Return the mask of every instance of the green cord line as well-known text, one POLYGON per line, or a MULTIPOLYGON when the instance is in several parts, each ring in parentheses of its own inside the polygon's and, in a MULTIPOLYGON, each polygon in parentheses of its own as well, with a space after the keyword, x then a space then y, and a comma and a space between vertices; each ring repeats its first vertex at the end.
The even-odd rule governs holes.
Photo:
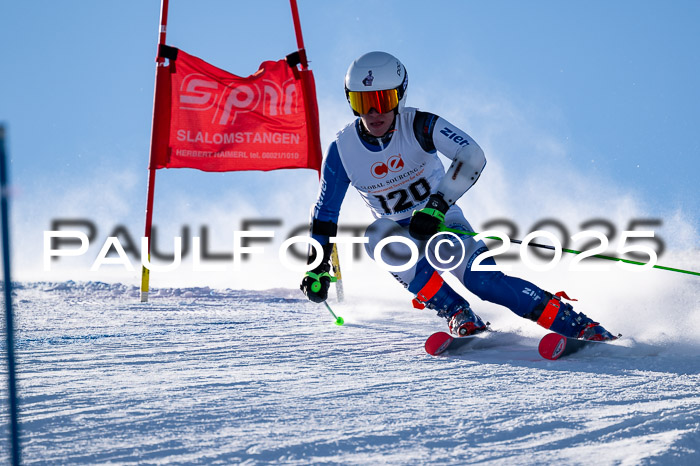
MULTIPOLYGON (((638 265, 646 265, 646 263, 604 255, 593 255, 592 257, 638 265)), ((674 268, 658 265, 654 265, 653 268, 692 275, 700 276, 700 272, 697 272, 674 268)), ((446 227, 442 224, 439 231, 441 231, 464 235, 475 236, 479 234, 446 227)), ((528 245, 529 246, 552 250, 556 249, 552 246, 529 242, 528 245)), ((562 248, 562 251, 573 254, 582 254, 582 251, 562 248)), ((502 241, 503 238, 492 236, 487 237, 487 239, 502 241)), ((510 242, 518 244, 522 244, 521 240, 510 240, 510 242)))

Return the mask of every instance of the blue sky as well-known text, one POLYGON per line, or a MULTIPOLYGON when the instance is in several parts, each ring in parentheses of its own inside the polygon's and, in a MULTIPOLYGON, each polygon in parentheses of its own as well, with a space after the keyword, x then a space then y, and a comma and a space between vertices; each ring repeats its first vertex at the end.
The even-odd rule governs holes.
MULTIPOLYGON (((539 219, 566 216, 579 209, 588 209, 571 220, 572 234, 580 221, 629 207, 629 217, 676 219, 693 233, 699 228, 700 129, 700 29, 700 3, 693 1, 579 1, 575 2, 457 1, 298 1, 305 42, 317 84, 324 147, 340 127, 353 118, 343 98, 342 78, 351 60, 369 50, 385 50, 401 58, 409 72, 408 104, 442 115, 469 132, 485 149, 493 175, 480 179, 479 191, 464 201, 473 218, 482 220, 492 215, 515 215, 523 230, 539 219)), ((5 2, 0 17, 1 63, 0 120, 8 126, 12 181, 16 188, 13 228, 21 249, 35 251, 41 249, 41 234, 55 218, 92 218, 103 234, 122 223, 139 235, 143 229, 154 70, 160 1, 127 0, 118 2, 48 1, 5 2)), ((312 171, 210 174, 189 170, 161 170, 158 174, 156 224, 211 223, 247 215, 284 216, 286 222, 304 222, 315 195, 315 175, 312 171)), ((234 74, 251 75, 262 61, 281 58, 296 48, 288 1, 278 0, 244 2, 172 0, 167 42, 234 74)), ((615 218, 621 230, 628 222, 618 211, 615 218)), ((342 219, 354 221, 354 207, 342 219)), ((20 261, 20 267, 31 267, 35 261, 20 261)))

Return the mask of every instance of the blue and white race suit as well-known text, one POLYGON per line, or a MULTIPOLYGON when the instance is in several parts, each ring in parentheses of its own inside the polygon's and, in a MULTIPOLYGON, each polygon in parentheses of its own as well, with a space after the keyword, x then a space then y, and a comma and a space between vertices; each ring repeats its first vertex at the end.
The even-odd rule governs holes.
MULTIPOLYGON (((431 194, 440 193, 450 206, 445 218, 446 227, 472 232, 472 228, 455 202, 477 181, 486 163, 483 151, 470 136, 441 117, 411 108, 404 108, 396 117, 393 129, 382 138, 374 138, 364 133, 359 118, 341 130, 331 144, 324 160, 318 198, 313 210, 313 221, 321 223, 337 224, 341 206, 349 185, 355 187, 377 220, 368 228, 366 235, 369 239, 367 250, 371 257, 375 246, 380 240, 389 235, 401 235, 416 243, 421 251, 425 245, 409 236, 407 227, 413 212, 424 207, 431 194), (438 152, 452 161, 447 173, 438 157, 438 152)), ((482 299, 504 305, 520 316, 529 314, 543 299, 544 291, 529 282, 497 272, 472 271, 471 266, 476 257, 487 250, 484 243, 466 235, 461 238, 465 248, 465 260, 452 272, 469 290, 482 299)), ((434 271, 423 254, 417 264, 407 271, 392 273, 409 291, 416 293, 423 287, 434 271)), ((323 245, 329 243, 329 236, 312 231, 312 236, 323 245)), ((485 259, 482 264, 493 264, 493 259, 485 259)), ((391 263, 391 258, 384 258, 385 262, 391 263)))

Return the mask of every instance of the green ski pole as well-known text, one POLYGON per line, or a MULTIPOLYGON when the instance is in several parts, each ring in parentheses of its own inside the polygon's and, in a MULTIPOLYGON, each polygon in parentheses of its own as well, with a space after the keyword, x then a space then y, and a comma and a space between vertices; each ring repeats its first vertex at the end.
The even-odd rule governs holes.
POLYGON ((323 303, 335 320, 335 324, 341 327, 344 323, 344 319, 341 317, 336 315, 326 301, 323 302, 323 303))
MULTIPOLYGON (((638 265, 645 265, 645 263, 636 261, 609 256, 601 255, 593 255, 592 257, 638 265)), ((698 276, 700 276, 700 272, 697 272, 674 268, 657 265, 653 265, 653 268, 687 274, 698 276)), ((439 231, 451 232, 452 233, 472 236, 476 236, 478 233, 459 230, 446 227, 442 224, 439 231)), ((552 246, 529 242, 528 245, 529 246, 552 250, 556 249, 552 246)), ((562 251, 573 254, 580 254, 583 252, 570 249, 562 248, 562 251)), ((502 238, 490 236, 486 239, 490 239, 502 241, 502 238)), ((518 244, 522 244, 523 241, 511 239, 510 242, 518 244)))
MULTIPOLYGON (((337 277, 332 276, 327 272, 317 274, 312 272, 307 272, 306 275, 314 279, 314 280, 310 287, 313 292, 317 293, 321 290, 322 286, 320 279, 323 277, 328 277, 331 283, 339 281, 337 277)), ((340 326, 344 324, 343 318, 335 314, 326 301, 323 301, 324 304, 335 320, 335 324, 340 326)))

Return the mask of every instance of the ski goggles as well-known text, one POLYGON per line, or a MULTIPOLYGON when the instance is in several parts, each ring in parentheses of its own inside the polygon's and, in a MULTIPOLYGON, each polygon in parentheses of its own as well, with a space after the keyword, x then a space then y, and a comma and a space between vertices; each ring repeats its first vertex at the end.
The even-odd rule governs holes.
POLYGON ((359 114, 368 114, 373 107, 379 113, 385 113, 395 109, 399 103, 399 98, 398 89, 370 91, 347 91, 347 98, 352 109, 359 114))

